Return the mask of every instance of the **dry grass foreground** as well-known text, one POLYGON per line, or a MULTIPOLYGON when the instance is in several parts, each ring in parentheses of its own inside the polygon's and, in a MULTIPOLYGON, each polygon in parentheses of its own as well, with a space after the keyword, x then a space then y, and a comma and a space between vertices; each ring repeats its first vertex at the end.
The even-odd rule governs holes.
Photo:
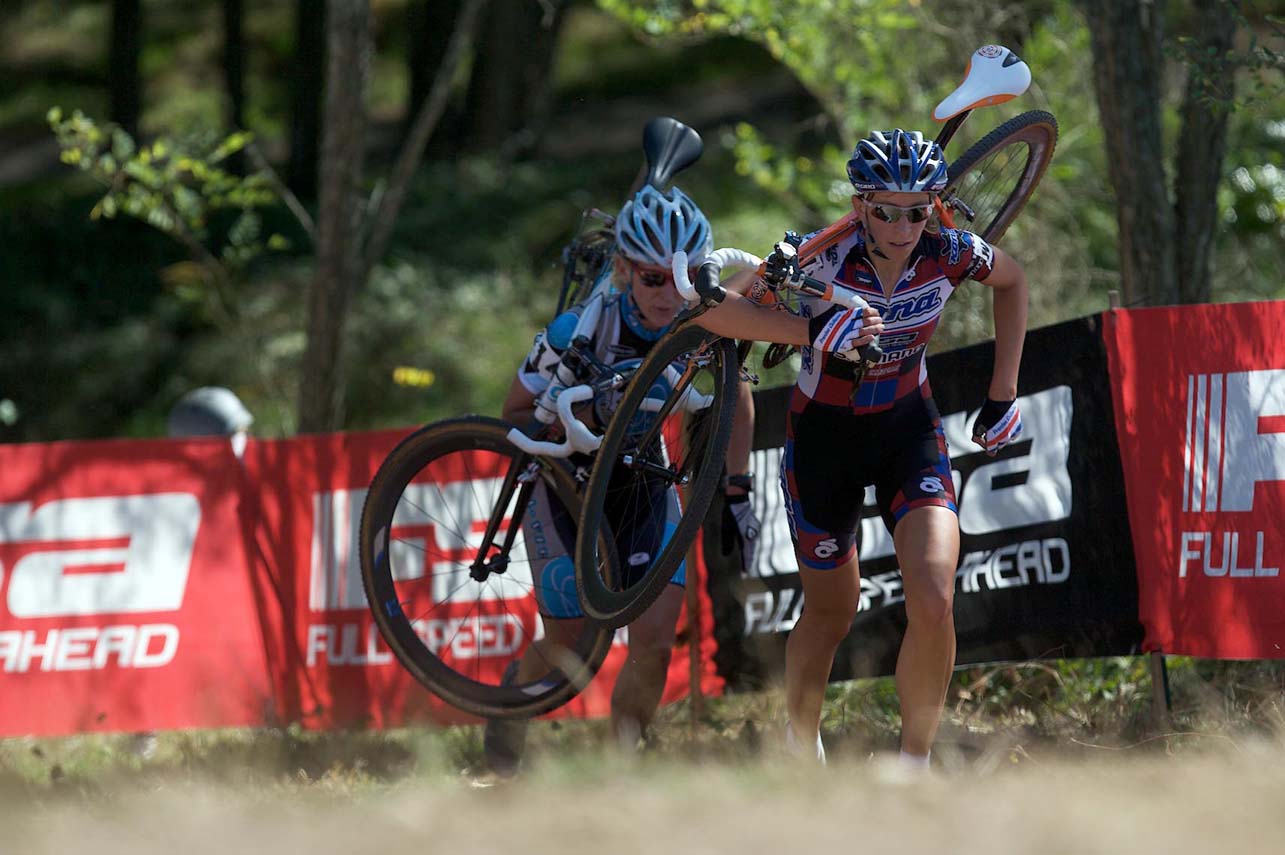
POLYGON ((322 779, 305 788, 278 779, 247 786, 230 781, 119 779, 119 788, 104 780, 93 798, 48 792, 7 793, 0 804, 0 852, 29 854, 82 852, 103 855, 157 853, 434 853, 461 852, 564 853, 795 852, 1002 853, 1279 852, 1285 845, 1285 745, 1275 739, 1174 756, 1156 752, 1124 751, 1040 760, 1003 755, 999 764, 976 762, 924 776, 909 776, 883 754, 871 760, 844 759, 824 769, 791 764, 766 752, 750 763, 728 764, 665 758, 634 761, 608 754, 540 764, 516 781, 483 786, 471 776, 408 777, 382 786, 356 786, 322 779))

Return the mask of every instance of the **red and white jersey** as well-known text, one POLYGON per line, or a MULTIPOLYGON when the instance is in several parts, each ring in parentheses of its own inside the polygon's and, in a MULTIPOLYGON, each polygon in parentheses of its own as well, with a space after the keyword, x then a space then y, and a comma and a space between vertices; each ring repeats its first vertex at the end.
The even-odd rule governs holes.
MULTIPOLYGON (((869 370, 854 395, 854 363, 806 347, 802 348, 802 365, 797 382, 798 389, 809 399, 825 405, 849 407, 857 414, 885 411, 910 393, 929 397, 924 355, 945 305, 959 283, 968 278, 983 280, 992 272, 994 249, 977 234, 963 230, 942 228, 936 235, 925 232, 911 254, 905 273, 887 298, 869 257, 863 228, 842 233, 828 246, 817 246, 812 241, 827 239, 821 232, 806 237, 799 255, 813 258, 802 267, 807 274, 824 283, 833 283, 855 291, 881 314, 885 327, 879 342, 884 355, 880 363, 869 370)), ((841 309, 835 303, 807 297, 800 302, 804 317, 816 317, 841 309)))

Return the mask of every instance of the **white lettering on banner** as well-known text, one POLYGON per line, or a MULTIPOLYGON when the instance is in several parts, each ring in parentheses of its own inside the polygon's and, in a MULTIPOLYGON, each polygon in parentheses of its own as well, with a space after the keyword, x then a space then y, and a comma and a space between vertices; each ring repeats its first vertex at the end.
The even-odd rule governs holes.
MULTIPOLYGON (((458 659, 477 659, 489 657, 511 656, 521 649, 526 633, 521 621, 515 614, 500 614, 413 621, 412 626, 429 651, 438 656, 448 656, 458 659)), ((339 625, 319 624, 309 625, 306 655, 307 666, 313 667, 323 660, 330 665, 368 666, 390 663, 394 660, 373 623, 367 626, 365 637, 361 638, 361 624, 352 623, 339 625)))
MULTIPOLYGON (((481 544, 488 518, 484 516, 497 500, 502 481, 498 478, 440 484, 409 484, 394 516, 389 558, 396 580, 406 581, 431 575, 433 603, 521 600, 533 590, 524 538, 520 533, 510 554, 510 567, 504 574, 492 575, 484 586, 461 585, 459 571, 481 544), (446 559, 429 564, 430 556, 442 556, 446 559)), ((360 516, 367 492, 364 488, 316 493, 313 498, 314 520, 311 553, 310 610, 317 611, 367 608, 360 568, 359 543, 360 516)))
MULTIPOLYGON (((1071 570, 1069 546, 1062 537, 1020 542, 997 549, 971 552, 965 555, 956 573, 957 590, 964 595, 979 593, 983 590, 996 590, 1034 585, 1055 585, 1067 581, 1071 570)), ((744 605, 745 635, 784 632, 791 630, 801 615, 804 597, 801 590, 785 588, 779 591, 758 591, 747 594, 744 605)), ((900 570, 892 570, 862 578, 858 612, 893 606, 905 600, 900 570)))
MULTIPOLYGON (((951 472, 959 505, 960 531, 971 536, 1068 519, 1072 510, 1072 491, 1068 465, 1073 401, 1070 386, 1059 386, 1017 399, 1030 444, 1023 455, 978 465, 964 482, 960 470, 951 472)), ((762 524, 756 564, 750 575, 762 577, 798 574, 780 485, 781 449, 763 449, 753 452, 752 469, 758 473, 755 491, 751 493, 754 509, 762 524)), ((894 555, 894 543, 881 518, 876 515, 862 518, 859 560, 867 561, 894 555)), ((971 439, 970 426, 977 413, 957 412, 941 418, 952 458, 982 453, 971 439)), ((866 488, 865 507, 876 507, 875 488, 866 488)))
POLYGON ((803 591, 792 588, 785 588, 776 593, 770 590, 750 593, 745 600, 745 635, 791 631, 800 618, 803 605, 803 591))
POLYGON ((1069 578, 1071 567, 1069 546, 1063 538, 1051 538, 1042 540, 1025 541, 996 549, 971 552, 964 556, 956 572, 956 576, 960 591, 966 593, 976 593, 984 589, 991 590, 1028 586, 1033 584, 1050 585, 1063 583, 1069 578))
MULTIPOLYGON (((30 502, 0 504, 0 554, 18 552, 8 577, 7 605, 10 614, 19 619, 167 611, 181 608, 201 516, 200 502, 188 492, 144 495, 61 499, 33 508, 30 502)), ((0 585, 6 570, 0 565, 0 585)))
POLYGON ((122 668, 154 668, 168 665, 173 659, 179 646, 180 630, 172 624, 147 624, 142 626, 123 625, 119 626, 58 628, 50 629, 42 635, 32 630, 0 631, 0 667, 5 673, 100 670, 112 665, 122 668))
POLYGON ((1221 533, 1221 558, 1214 560, 1215 550, 1213 544, 1220 542, 1215 533, 1200 531, 1183 531, 1181 537, 1181 554, 1178 576, 1182 578, 1188 576, 1188 564, 1192 561, 1202 562, 1204 575, 1211 577, 1275 577, 1279 575, 1279 567, 1265 566, 1264 559, 1265 532, 1261 531, 1254 532, 1255 547, 1253 564, 1242 565, 1240 561, 1240 532, 1233 531, 1221 533))
POLYGON ((1269 369, 1221 374, 1188 376, 1187 407, 1187 434, 1184 446, 1183 512, 1252 512, 1255 484, 1285 480, 1285 429, 1260 433, 1260 419, 1285 419, 1285 369, 1269 369))
POLYGON ((309 625, 306 658, 308 666, 315 666, 323 655, 327 663, 333 665, 372 665, 385 664, 393 661, 392 654, 384 646, 375 625, 369 623, 364 641, 364 649, 359 652, 358 647, 361 625, 353 623, 338 625, 309 625))
MULTIPOLYGON (((1186 428, 1184 451, 1183 512, 1193 514, 1220 513, 1250 513, 1254 510, 1255 488, 1259 483, 1285 480, 1285 409, 1285 369, 1269 369, 1206 375, 1188 374, 1186 428), (1260 433, 1265 418, 1270 426, 1260 433)), ((1186 579, 1191 568, 1200 568, 1206 578, 1273 578, 1279 576, 1279 567, 1268 563, 1269 534, 1275 537, 1280 530, 1230 531, 1193 530, 1181 532, 1177 577, 1186 579), (1241 542, 1247 554, 1251 538, 1254 542, 1252 562, 1242 555, 1241 542)), ((1234 525, 1234 518, 1222 521, 1234 525)))

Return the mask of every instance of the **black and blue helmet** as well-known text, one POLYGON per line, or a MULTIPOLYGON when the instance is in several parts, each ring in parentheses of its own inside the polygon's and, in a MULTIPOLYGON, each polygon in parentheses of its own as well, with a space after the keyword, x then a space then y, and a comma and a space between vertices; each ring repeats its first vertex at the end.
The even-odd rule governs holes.
POLYGON ((888 131, 874 131, 858 142, 847 165, 848 177, 858 193, 887 192, 939 192, 945 188, 948 180, 947 164, 940 146, 935 142, 925 140, 922 133, 895 129, 888 131))

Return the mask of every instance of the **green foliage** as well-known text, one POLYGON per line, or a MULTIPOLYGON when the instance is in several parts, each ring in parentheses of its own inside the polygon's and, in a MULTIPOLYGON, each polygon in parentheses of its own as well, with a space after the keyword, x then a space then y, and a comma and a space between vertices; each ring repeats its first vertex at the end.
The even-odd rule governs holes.
POLYGON ((124 215, 139 219, 183 244, 211 279, 222 280, 241 276, 249 263, 270 249, 288 249, 289 242, 279 234, 262 237, 260 210, 277 205, 278 195, 270 175, 261 171, 242 177, 226 167, 229 160, 251 143, 252 135, 239 131, 219 141, 204 137, 177 139, 162 137, 140 147, 130 135, 116 125, 98 123, 76 110, 67 118, 57 106, 49 111, 47 119, 60 144, 62 161, 90 175, 107 189, 89 215, 94 219, 124 215), (224 236, 224 244, 216 257, 211 250, 210 221, 225 210, 235 215, 224 236))

